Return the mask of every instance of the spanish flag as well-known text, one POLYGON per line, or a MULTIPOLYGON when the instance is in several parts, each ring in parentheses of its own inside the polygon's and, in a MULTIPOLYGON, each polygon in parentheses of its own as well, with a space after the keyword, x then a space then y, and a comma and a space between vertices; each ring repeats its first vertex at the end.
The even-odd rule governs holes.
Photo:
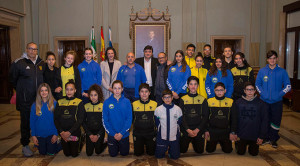
POLYGON ((100 56, 102 60, 103 62, 105 58, 105 48, 104 39, 103 30, 103 26, 101 26, 101 51, 100 56))

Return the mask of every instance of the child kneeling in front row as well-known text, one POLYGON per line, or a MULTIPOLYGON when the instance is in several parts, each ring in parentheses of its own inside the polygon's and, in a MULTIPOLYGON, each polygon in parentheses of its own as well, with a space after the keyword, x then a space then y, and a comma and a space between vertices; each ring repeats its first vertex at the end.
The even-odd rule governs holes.
POLYGON ((168 152, 171 159, 178 159, 180 156, 180 141, 179 143, 180 135, 180 129, 179 125, 181 124, 182 120, 182 112, 180 108, 172 102, 173 98, 172 93, 172 91, 168 90, 164 90, 162 94, 162 99, 164 103, 160 106, 156 108, 154 115, 155 115, 155 121, 157 128, 157 132, 155 156, 157 158, 164 158, 166 150, 168 152))
POLYGON ((226 92, 225 85, 221 82, 217 82, 214 87, 215 97, 208 99, 208 105, 210 114, 209 115, 209 119, 207 132, 205 132, 205 137, 207 141, 206 146, 206 152, 210 153, 214 152, 218 143, 220 143, 221 148, 224 153, 231 153, 233 149, 232 146, 232 141, 237 141, 237 137, 236 133, 237 129, 237 113, 232 99, 225 97, 226 92))
POLYGON ((32 135, 33 142, 38 148, 40 154, 43 155, 53 155, 58 152, 61 148, 60 144, 57 143, 58 137, 57 129, 56 128, 54 124, 53 117, 53 112, 57 102, 54 99, 52 95, 51 90, 49 85, 45 83, 42 83, 39 87, 37 93, 36 102, 32 105, 31 109, 30 120, 31 135, 32 135))
POLYGON ((132 107, 129 99, 125 98, 122 93, 123 89, 123 82, 117 80, 112 83, 113 94, 104 102, 103 107, 103 124, 106 131, 108 135, 108 150, 111 157, 116 157, 119 153, 123 156, 129 155, 129 130, 131 126, 132 122, 132 107))
POLYGON ((104 144, 103 142, 105 134, 105 130, 103 126, 102 120, 103 102, 103 95, 102 90, 100 86, 96 84, 95 84, 90 87, 88 91, 88 95, 90 100, 90 102, 84 105, 85 109, 85 114, 86 116, 83 122, 83 127, 86 133, 86 152, 87 156, 91 156, 94 152, 94 149, 96 154, 99 154, 103 152, 106 147, 106 143, 104 144))
POLYGON ((66 97, 62 99, 58 100, 58 102, 54 112, 54 122, 59 133, 62 139, 61 143, 64 154, 68 157, 68 156, 77 157, 80 151, 81 135, 81 131, 80 127, 82 123, 85 116, 84 106, 82 101, 80 101, 82 100, 74 97, 74 96, 76 92, 75 84, 73 80, 70 80, 69 82, 65 84, 66 93, 66 97))
POLYGON ((258 155, 259 151, 259 145, 261 145, 263 141, 267 136, 269 124, 268 121, 268 115, 267 106, 260 98, 255 95, 255 88, 254 83, 246 82, 244 86, 244 90, 245 96, 243 96, 236 101, 236 106, 238 114, 238 125, 237 134, 240 139, 236 142, 235 146, 238 154, 240 155, 244 155, 247 149, 248 144, 248 151, 250 155, 254 156, 258 155))

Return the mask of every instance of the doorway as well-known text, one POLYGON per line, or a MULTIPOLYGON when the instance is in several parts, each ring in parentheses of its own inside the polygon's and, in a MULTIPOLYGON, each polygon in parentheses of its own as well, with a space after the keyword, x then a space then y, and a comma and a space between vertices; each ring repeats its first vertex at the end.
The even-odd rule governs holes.
POLYGON ((88 45, 89 38, 87 37, 54 37, 54 49, 55 53, 57 56, 57 67, 59 67, 63 65, 64 63, 64 56, 67 51, 72 50, 76 51, 77 55, 75 58, 74 65, 74 66, 78 66, 84 59, 84 50, 88 45))
POLYGON ((9 103, 10 99, 12 95, 12 87, 9 82, 9 70, 11 62, 10 47, 9 27, 7 26, 0 25, 0 81, 0 103, 9 103))

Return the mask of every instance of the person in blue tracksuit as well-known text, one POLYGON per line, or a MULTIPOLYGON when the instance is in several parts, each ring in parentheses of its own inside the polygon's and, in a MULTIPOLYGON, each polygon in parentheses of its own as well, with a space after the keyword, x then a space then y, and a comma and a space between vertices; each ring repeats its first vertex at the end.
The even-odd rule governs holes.
POLYGON ((264 143, 271 143, 272 147, 277 148, 277 141, 280 137, 278 134, 280 127, 282 115, 283 107, 282 102, 282 98, 285 94, 291 90, 291 85, 289 77, 286 71, 277 65, 278 58, 277 51, 272 50, 267 53, 267 60, 268 64, 263 68, 259 70, 256 80, 256 88, 259 93, 262 100, 267 103, 268 107, 270 127, 269 128, 268 137, 264 143))
POLYGON ((250 82, 245 82, 243 90, 245 95, 244 95, 236 101, 236 108, 238 115, 238 122, 237 135, 239 139, 235 144, 236 149, 238 155, 244 155, 246 151, 248 145, 248 151, 250 155, 254 156, 258 155, 259 151, 259 145, 261 145, 267 134, 268 130, 268 113, 265 102, 264 102, 255 95, 255 91, 256 92, 254 83, 250 82))
POLYGON ((128 53, 126 57, 127 61, 127 65, 125 65, 121 66, 117 75, 117 80, 119 80, 123 82, 124 86, 124 96, 130 100, 131 103, 139 98, 139 87, 141 83, 146 83, 147 80, 145 72, 143 68, 138 64, 134 62, 135 60, 135 55, 131 52, 129 53, 128 53))
POLYGON ((80 74, 81 82, 81 88, 82 100, 84 103, 88 103, 89 102, 88 93, 89 88, 94 84, 101 85, 102 77, 102 72, 99 64, 93 60, 93 50, 90 48, 85 48, 84 55, 85 59, 82 63, 78 65, 78 69, 80 74))
POLYGON ((30 126, 33 143, 37 146, 40 154, 43 155, 53 155, 59 151, 61 147, 57 142, 58 138, 58 135, 57 130, 54 123, 53 112, 57 102, 54 99, 52 95, 51 90, 49 85, 45 83, 42 83, 39 87, 37 91, 38 93, 37 92, 36 102, 32 105, 31 109, 30 118, 30 126))
POLYGON ((225 97, 230 98, 232 97, 233 91, 234 90, 233 86, 234 80, 233 82, 233 77, 231 72, 228 68, 226 63, 225 62, 224 57, 220 56, 217 56, 215 60, 208 73, 207 74, 205 83, 206 91, 209 99, 210 98, 215 97, 214 88, 216 83, 220 82, 224 83, 226 91, 225 96, 225 97))
POLYGON ((155 117, 155 123, 157 127, 156 148, 155 153, 155 157, 158 158, 164 158, 166 152, 167 150, 171 159, 178 159, 180 156, 180 141, 179 143, 180 135, 180 129, 179 125, 181 124, 182 120, 182 112, 181 108, 173 103, 172 100, 173 100, 172 91, 168 90, 164 90, 162 94, 162 98, 164 102, 165 103, 156 108, 154 115, 155 117))
POLYGON ((187 79, 191 76, 191 72, 190 68, 185 60, 184 54, 182 50, 177 50, 175 53, 174 59, 170 66, 168 74, 167 85, 170 91, 171 89, 174 100, 174 104, 179 105, 180 98, 187 93, 187 79))
POLYGON ((102 116, 103 120, 103 125, 108 135, 108 150, 111 157, 117 156, 119 152, 123 156, 129 155, 129 130, 131 126, 132 122, 132 107, 130 101, 122 95, 123 88, 123 84, 120 80, 115 80, 112 85, 113 93, 104 103, 102 116))

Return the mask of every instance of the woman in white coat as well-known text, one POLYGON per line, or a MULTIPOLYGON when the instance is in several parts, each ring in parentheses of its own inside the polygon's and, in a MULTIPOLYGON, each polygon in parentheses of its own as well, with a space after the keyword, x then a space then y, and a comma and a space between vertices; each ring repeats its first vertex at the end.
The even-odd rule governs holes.
POLYGON ((120 61, 116 60, 116 52, 114 48, 113 47, 109 47, 106 49, 105 56, 105 60, 100 63, 100 65, 102 73, 102 82, 101 86, 103 93, 104 98, 105 100, 110 97, 110 96, 112 93, 112 86, 111 88, 112 83, 116 80, 119 69, 122 65, 120 61))

